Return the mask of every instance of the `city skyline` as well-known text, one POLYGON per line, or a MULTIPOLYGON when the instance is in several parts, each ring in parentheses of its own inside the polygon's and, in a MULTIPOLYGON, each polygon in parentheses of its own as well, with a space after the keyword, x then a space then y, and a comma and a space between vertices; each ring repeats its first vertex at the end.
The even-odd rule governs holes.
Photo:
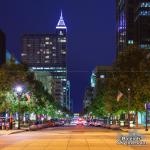
POLYGON ((43 149, 47 150, 51 149, 56 150, 113 150, 120 149, 118 150, 132 149, 137 150, 141 149, 148 150, 150 146, 150 0, 12 0, 2 0, 0 7, 0 149, 7 150, 14 149, 19 150, 23 149, 28 150, 34 149, 39 150, 43 149))
POLYGON ((51 1, 51 6, 49 1, 41 2, 43 1, 37 2, 34 8, 34 2, 24 1, 20 2, 16 0, 12 2, 7 1, 3 2, 3 6, 0 11, 0 16, 1 20, 0 25, 1 29, 6 33, 7 37, 7 49, 14 52, 17 57, 19 57, 19 53, 21 48, 19 42, 20 44, 20 38, 23 33, 44 33, 53 31, 54 28, 57 23, 60 12, 62 9, 66 24, 68 28, 68 57, 67 55, 68 63, 68 76, 71 83, 71 96, 74 101, 74 110, 77 112, 82 110, 82 104, 84 96, 84 90, 90 80, 91 73, 95 66, 100 65, 111 65, 115 57, 115 19, 115 5, 113 1, 107 2, 99 2, 97 1, 84 3, 86 2, 84 1, 78 3, 74 1, 69 2, 63 1, 51 1), (89 11, 91 8, 95 10, 91 12, 89 11), (7 8, 8 10, 7 12, 3 11, 7 8), (11 29, 15 27, 15 32, 11 29), (44 11, 39 11, 39 8, 43 10, 44 11), (8 2, 11 5, 7 6, 8 2), (84 4, 87 6, 83 8, 84 4), (103 12, 105 12, 105 16, 104 16, 103 12), (105 11, 108 9, 110 11, 105 11), (28 11, 25 9, 28 8, 28 11), (82 41, 82 45, 80 44, 82 41), (87 22, 87 24, 84 23, 87 22), (114 49, 111 48, 114 47, 114 49))

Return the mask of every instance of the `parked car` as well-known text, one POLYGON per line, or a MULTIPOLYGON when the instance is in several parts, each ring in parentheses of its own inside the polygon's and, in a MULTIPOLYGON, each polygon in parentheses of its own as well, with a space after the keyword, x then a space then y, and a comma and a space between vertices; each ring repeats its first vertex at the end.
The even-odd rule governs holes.
POLYGON ((64 124, 65 123, 60 120, 56 118, 57 119, 51 119, 50 121, 54 123, 55 126, 63 126, 64 124))
POLYGON ((81 118, 80 117, 77 121, 77 125, 85 125, 83 126, 87 125, 87 121, 85 119, 81 118))
POLYGON ((103 125, 103 121, 99 120, 96 120, 94 123, 95 128, 96 127, 99 127, 103 125))
POLYGON ((77 121, 79 120, 75 119, 72 119, 70 123, 70 125, 74 125, 72 126, 77 125, 77 121))
POLYGON ((48 127, 54 127, 55 125, 55 123, 49 120, 47 123, 48 127))

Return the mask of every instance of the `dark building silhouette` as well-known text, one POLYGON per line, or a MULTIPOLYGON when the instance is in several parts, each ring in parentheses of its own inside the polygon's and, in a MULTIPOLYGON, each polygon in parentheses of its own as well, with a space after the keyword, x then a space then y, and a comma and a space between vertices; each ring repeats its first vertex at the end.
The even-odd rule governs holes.
POLYGON ((116 0, 116 42, 117 54, 121 52, 124 52, 124 49, 129 45, 135 44, 142 48, 150 49, 150 0, 116 0))
POLYGON ((4 32, 0 30, 0 65, 6 63, 6 38, 4 32))

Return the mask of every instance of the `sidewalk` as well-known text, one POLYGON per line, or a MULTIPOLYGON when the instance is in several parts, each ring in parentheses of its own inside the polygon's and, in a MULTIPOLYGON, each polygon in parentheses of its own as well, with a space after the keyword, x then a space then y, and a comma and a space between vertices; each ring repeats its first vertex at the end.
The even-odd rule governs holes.
POLYGON ((124 128, 120 128, 122 131, 127 132, 136 132, 140 134, 149 135, 150 135, 150 127, 148 131, 145 131, 145 128, 139 129, 132 129, 124 128))
POLYGON ((19 133, 27 131, 29 131, 29 129, 27 128, 23 128, 19 130, 15 129, 16 130, 0 130, 0 136, 4 135, 8 135, 12 134, 19 133))

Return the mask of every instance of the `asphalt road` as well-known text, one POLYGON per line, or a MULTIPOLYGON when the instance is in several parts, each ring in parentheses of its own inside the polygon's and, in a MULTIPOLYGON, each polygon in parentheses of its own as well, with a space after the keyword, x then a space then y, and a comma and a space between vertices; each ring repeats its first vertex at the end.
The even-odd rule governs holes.
MULTIPOLYGON (((117 144, 117 136, 121 134, 122 134, 126 135, 127 133, 121 131, 117 131, 108 129, 98 128, 87 128, 79 126, 75 126, 77 127, 72 127, 52 128, 45 129, 38 131, 30 131, 16 134, 0 136, 0 150, 149 150, 150 148, 150 144, 148 143, 146 144, 148 145, 140 146, 133 146, 121 145, 117 144)), ((142 140, 150 141, 150 137, 149 135, 144 137, 147 138, 142 140)))

